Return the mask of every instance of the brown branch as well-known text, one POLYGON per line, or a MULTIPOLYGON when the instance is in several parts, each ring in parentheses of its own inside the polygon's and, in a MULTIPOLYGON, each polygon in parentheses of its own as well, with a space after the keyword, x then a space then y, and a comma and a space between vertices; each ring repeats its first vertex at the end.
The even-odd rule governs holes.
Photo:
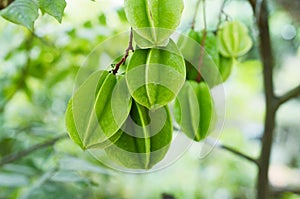
MULTIPOLYGON (((211 137, 207 137, 204 141, 205 143, 217 148, 225 150, 240 157, 249 161, 252 162, 258 166, 259 164, 258 160, 247 155, 237 150, 223 144, 211 137)), ((173 127, 173 130, 176 131, 181 132, 181 129, 177 128, 178 127, 173 127)))
POLYGON ((259 30, 260 52, 260 56, 262 60, 263 66, 263 74, 264 88, 266 109, 266 113, 264 125, 264 131, 262 139, 262 147, 260 156, 259 161, 259 169, 257 181, 257 199, 264 199, 269 198, 269 184, 268 175, 270 160, 271 150, 273 142, 273 137, 275 125, 275 119, 277 108, 277 100, 274 94, 273 75, 273 68, 274 62, 271 44, 270 32, 269 27, 267 5, 266 0, 262 0, 259 10, 257 21, 259 30))
POLYGON ((1 10, 9 6, 14 0, 0 0, 0 10, 1 10))
POLYGON ((269 26, 268 17, 267 5, 266 0, 262 0, 259 4, 256 0, 248 0, 256 16, 259 30, 260 50, 260 54, 263 64, 263 68, 264 88, 266 104, 266 112, 263 137, 262 138, 262 148, 259 160, 259 170, 257 178, 257 199, 266 199, 270 197, 271 189, 273 194, 281 192, 281 193, 288 192, 299 194, 300 192, 297 190, 282 189, 278 190, 279 189, 270 188, 268 175, 270 160, 272 146, 274 133, 276 112, 281 105, 289 100, 294 98, 300 95, 300 85, 280 97, 276 97, 274 93, 273 76, 273 72, 274 60, 271 46, 271 42, 269 26))
POLYGON ((278 98, 278 103, 277 105, 278 107, 284 103, 294 98, 299 96, 300 94, 300 85, 298 86, 293 89, 289 91, 285 94, 279 97, 278 98))
POLYGON ((223 145, 222 145, 218 147, 226 150, 234 154, 247 160, 257 165, 258 167, 259 165, 258 161, 254 158, 251 157, 236 150, 230 147, 223 145))
POLYGON ((284 188, 280 187, 272 187, 272 196, 275 196, 273 197, 277 196, 277 197, 282 195, 283 194, 288 193, 292 193, 298 195, 300 195, 300 188, 296 188, 282 187, 284 188))
POLYGON ((248 1, 250 4, 254 12, 255 12, 256 8, 256 0, 248 0, 248 1))
POLYGON ((161 196, 162 199, 175 199, 175 197, 174 196, 169 194, 163 193, 161 196))
POLYGON ((13 153, 9 155, 6 156, 0 160, 0 166, 11 163, 17 161, 30 154, 40 149, 52 146, 58 141, 62 139, 67 138, 67 136, 68 135, 64 134, 45 142, 37 144, 29 148, 19 152, 13 153))
POLYGON ((126 60, 129 55, 130 50, 131 51, 134 52, 133 43, 133 31, 131 27, 130 37, 128 47, 126 50, 124 57, 115 65, 115 67, 112 71, 113 74, 115 75, 118 71, 120 67, 123 63, 125 63, 126 60))

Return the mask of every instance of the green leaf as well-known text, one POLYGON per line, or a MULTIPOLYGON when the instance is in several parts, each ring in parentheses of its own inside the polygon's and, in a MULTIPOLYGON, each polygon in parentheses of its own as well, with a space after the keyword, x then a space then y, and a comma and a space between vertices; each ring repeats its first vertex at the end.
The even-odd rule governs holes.
POLYGON ((4 173, 0 174, 0 186, 3 187, 22 187, 26 185, 28 185, 29 181, 28 178, 23 175, 11 174, 7 174, 4 173))
POLYGON ((217 35, 219 52, 225 57, 232 58, 236 58, 245 55, 251 48, 253 44, 253 43, 249 35, 247 27, 242 23, 237 21, 231 21, 233 22, 228 22, 223 25, 218 31, 217 35))
POLYGON ((51 181, 56 182, 72 183, 77 182, 87 182, 87 179, 80 176, 75 172, 73 171, 59 171, 55 173, 54 173, 52 177, 50 179, 51 181))
POLYGON ((0 140, 0 147, 1 145, 0 152, 0 156, 4 156, 12 152, 13 151, 13 147, 15 143, 16 145, 16 140, 15 140, 11 138, 3 138, 1 139, 0 140))
POLYGON ((208 85, 204 82, 199 83, 192 81, 186 81, 183 87, 179 93, 176 99, 174 107, 174 115, 176 120, 181 127, 182 131, 190 138, 196 141, 200 141, 206 137, 212 124, 213 110, 213 102, 210 93, 208 85))
POLYGON ((45 85, 49 88, 51 88, 57 84, 63 81, 67 76, 72 74, 73 67, 72 69, 70 66, 70 68, 59 70, 61 71, 58 71, 51 76, 46 79, 45 85))
POLYGON ((1 11, 1 15, 6 19, 14 23, 22 25, 26 27, 30 30, 33 31, 34 23, 38 16, 38 5, 32 0, 15 0, 14 2, 10 4, 7 8, 1 11))
POLYGON ((151 111, 133 101, 131 110, 130 115, 124 124, 120 131, 122 131, 122 135, 119 140, 109 147, 105 148, 107 155, 115 162, 128 168, 139 169, 148 169, 152 168, 155 164, 162 160, 167 152, 171 142, 172 138, 172 123, 168 107, 166 106, 156 110, 151 111))
POLYGON ((39 7, 43 12, 47 13, 52 16, 59 22, 61 23, 63 14, 64 14, 64 10, 66 6, 66 4, 65 0, 38 0, 39 6, 39 7))
POLYGON ((90 162, 89 162, 86 160, 78 158, 70 157, 65 157, 61 159, 60 158, 59 166, 60 170, 64 172, 65 171, 82 171, 95 173, 102 174, 109 174, 109 171, 105 169, 104 169, 98 165, 93 164, 90 162))
POLYGON ((173 100, 183 85, 185 80, 185 64, 182 55, 174 42, 171 39, 167 47, 147 49, 137 49, 133 54, 128 64, 126 72, 126 79, 129 90, 133 98, 140 104, 150 109, 161 108, 173 100))
MULTIPOLYGON (((98 18, 99 23, 102 25, 106 26, 107 24, 107 20, 105 14, 101 14, 98 18)), ((119 15, 119 10, 118 13, 119 15)))
POLYGON ((119 16, 120 21, 125 22, 127 22, 127 20, 124 8, 121 8, 117 10, 118 18, 119 16))
POLYGON ((168 42, 170 36, 175 30, 179 24, 184 5, 182 0, 142 0, 138 1, 134 0, 125 0, 125 11, 127 19, 130 24, 133 28, 135 33, 135 40, 137 44, 140 48, 149 48, 157 46, 167 46, 168 42), (142 41, 146 40, 147 42, 142 41))
POLYGON ((118 131, 119 129, 125 121, 130 112, 131 98, 126 85, 125 79, 122 77, 117 80, 115 76, 107 71, 97 71, 90 76, 75 93, 69 102, 66 113, 66 123, 69 135, 70 135, 71 139, 83 149, 96 148, 104 148, 116 141, 121 135, 118 131))

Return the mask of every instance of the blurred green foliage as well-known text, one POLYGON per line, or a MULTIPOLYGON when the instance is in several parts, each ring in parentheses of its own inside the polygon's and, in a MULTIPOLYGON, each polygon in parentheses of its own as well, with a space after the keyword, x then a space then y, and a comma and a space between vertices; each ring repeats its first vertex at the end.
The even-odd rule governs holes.
MULTIPOLYGON (((59 24, 47 15, 40 16, 35 23, 34 34, 25 28, 0 19, 0 160, 7 155, 25 150, 34 145, 66 133, 64 121, 64 114, 67 102, 72 94, 77 72, 84 64, 93 68, 110 67, 101 56, 91 55, 86 63, 86 58, 97 45, 113 35, 129 29, 121 2, 116 0, 95 2, 83 1, 68 1, 63 23, 59 24)), ((225 151, 215 149, 204 158, 200 159, 199 145, 193 145, 182 158, 166 169, 143 175, 123 174, 107 168, 88 154, 84 152, 67 138, 59 141, 50 147, 42 148, 17 161, 0 166, 0 198, 53 198, 57 199, 80 198, 161 198, 162 193, 168 193, 176 198, 253 199, 255 194, 255 186, 256 166, 225 151)), ((261 77, 261 64, 257 59, 257 52, 254 48, 249 55, 241 58, 228 81, 224 86, 227 95, 226 108, 227 112, 223 131, 220 138, 223 143, 255 157, 259 152, 260 145, 258 139, 261 135, 264 112, 261 77)), ((297 52, 300 40, 299 30, 285 11, 274 5, 271 19, 272 41, 278 65, 276 65, 276 89, 280 94, 299 84, 300 56, 297 52), (282 29, 286 24, 296 28, 296 35, 287 40, 282 29), (284 61, 291 55, 294 61, 290 62, 284 61)), ((296 169, 300 167, 299 148, 297 144, 300 138, 299 133, 299 101, 295 100, 281 108, 278 117, 277 135, 272 157, 272 165, 286 165, 296 169)), ((225 11, 233 19, 239 19, 246 23, 252 30, 251 34, 255 42, 256 31, 252 23, 252 11, 245 1, 232 0, 227 3, 225 11)), ((207 17, 209 30, 213 30, 218 23, 218 8, 222 1, 214 0, 207 5, 210 10, 207 17)), ((186 1, 183 19, 179 31, 185 31, 190 23, 196 1, 186 1)), ((125 51, 127 41, 120 41, 110 45, 111 54, 119 54, 125 51)), ((200 14, 197 18, 196 29, 201 29, 203 23, 200 14)), ((285 194, 278 198, 289 199, 300 198, 292 194, 285 194)), ((108 50, 103 56, 109 56, 108 50)))
POLYGON ((1 6, 3 4, 5 5, 3 10, 1 10, 0 15, 4 18, 14 23, 22 25, 33 31, 34 25, 35 20, 38 18, 39 14, 39 8, 43 14, 46 13, 53 17, 59 22, 61 22, 64 11, 66 4, 65 0, 40 0, 36 1, 26 0, 15 0, 13 1, 5 1, 1 2, 1 6))

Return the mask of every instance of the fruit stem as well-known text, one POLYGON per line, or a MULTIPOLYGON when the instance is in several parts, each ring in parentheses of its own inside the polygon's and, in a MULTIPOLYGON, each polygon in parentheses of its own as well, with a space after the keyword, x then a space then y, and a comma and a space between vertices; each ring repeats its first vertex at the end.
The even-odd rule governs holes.
POLYGON ((205 45, 207 33, 207 28, 206 17, 205 0, 203 0, 203 18, 204 26, 203 35, 201 43, 201 52, 199 60, 198 69, 198 75, 196 79, 197 82, 199 83, 201 80, 201 74, 200 70, 203 63, 203 60, 205 49, 204 47, 205 45))
POLYGON ((198 0, 196 4, 196 9, 194 13, 193 20, 192 19, 191 29, 194 30, 196 21, 196 19, 199 7, 201 0, 198 0))
POLYGON ((130 50, 131 51, 134 52, 133 43, 132 45, 133 41, 133 31, 131 26, 131 28, 130 37, 128 47, 125 52, 125 54, 123 58, 116 64, 114 70, 113 68, 112 72, 115 76, 118 71, 120 67, 123 63, 125 63, 126 60, 129 55, 130 50))

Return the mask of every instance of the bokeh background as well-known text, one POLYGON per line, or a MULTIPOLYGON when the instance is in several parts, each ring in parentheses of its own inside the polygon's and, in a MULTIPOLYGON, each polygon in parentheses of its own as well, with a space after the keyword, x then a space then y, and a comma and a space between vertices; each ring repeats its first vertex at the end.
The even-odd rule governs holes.
MULTIPOLYGON (((88 63, 85 62, 88 55, 97 45, 116 34, 130 29, 123 8, 123 0, 99 0, 95 2, 86 0, 68 1, 62 25, 47 15, 40 16, 35 25, 34 34, 22 27, 0 18, 0 160, 8 155, 23 151, 35 145, 65 134, 64 113, 68 101, 72 94, 77 72, 84 63, 96 67, 104 67, 106 55, 90 58, 88 63)), ((202 159, 197 147, 192 147, 177 161, 165 169, 146 174, 137 175, 124 173, 110 169, 96 160, 88 153, 83 151, 68 138, 64 138, 47 147, 37 150, 22 158, 7 164, 0 165, 0 199, 15 198, 77 199, 120 198, 161 198, 238 199, 251 199, 255 197, 255 188, 257 169, 254 164, 217 147, 202 159)), ((257 30, 254 24, 254 18, 250 5, 245 0, 227 0, 223 15, 230 20, 238 19, 248 26, 255 45, 249 54, 241 59, 224 85, 226 96, 226 115, 224 121, 224 127, 219 139, 224 145, 230 146, 251 156, 257 157, 260 150, 260 138, 262 134, 265 107, 264 102, 262 79, 262 69, 257 50, 257 30)), ((270 21, 273 49, 276 56, 275 77, 276 93, 281 94, 300 84, 300 37, 298 4, 293 1, 270 1, 270 21)), ((295 99, 281 107, 277 115, 276 135, 272 152, 270 172, 270 182, 274 187, 291 189, 300 191, 300 99, 295 99)), ((218 23, 222 0, 210 0, 206 2, 208 29, 215 30, 218 23)), ((186 0, 182 21, 178 31, 185 32, 190 28, 196 4, 196 0, 186 0)), ((121 41, 111 45, 111 52, 122 54, 127 46, 127 41, 121 41)), ((284 193, 273 198, 296 199, 300 196, 292 193, 284 193)), ((203 29, 203 16, 199 12, 196 22, 196 30, 203 29)))

